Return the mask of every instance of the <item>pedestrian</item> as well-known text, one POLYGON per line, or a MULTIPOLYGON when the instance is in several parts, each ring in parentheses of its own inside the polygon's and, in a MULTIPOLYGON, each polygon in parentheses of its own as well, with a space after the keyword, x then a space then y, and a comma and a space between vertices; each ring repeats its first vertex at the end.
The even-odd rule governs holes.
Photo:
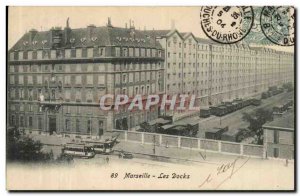
POLYGON ((107 165, 109 162, 109 157, 107 155, 106 160, 107 165))
POLYGON ((286 159, 286 167, 288 167, 288 159, 286 159))

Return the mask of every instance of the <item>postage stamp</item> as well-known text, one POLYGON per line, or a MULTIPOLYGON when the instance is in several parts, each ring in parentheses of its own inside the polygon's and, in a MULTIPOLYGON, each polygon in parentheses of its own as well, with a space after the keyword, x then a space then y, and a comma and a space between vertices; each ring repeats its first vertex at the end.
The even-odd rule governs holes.
POLYGON ((261 27, 262 31, 267 38, 272 42, 279 45, 284 46, 290 46, 294 45, 295 41, 295 37, 294 33, 295 29, 295 11, 294 7, 272 6, 266 6, 262 8, 260 19, 261 27))
POLYGON ((175 191, 271 190, 276 191, 295 191, 296 152, 295 121, 295 35, 295 9, 290 6, 279 7, 233 6, 130 7, 72 7, 10 6, 8 10, 6 82, 6 168, 7 190, 74 190, 151 191, 156 190, 175 191))

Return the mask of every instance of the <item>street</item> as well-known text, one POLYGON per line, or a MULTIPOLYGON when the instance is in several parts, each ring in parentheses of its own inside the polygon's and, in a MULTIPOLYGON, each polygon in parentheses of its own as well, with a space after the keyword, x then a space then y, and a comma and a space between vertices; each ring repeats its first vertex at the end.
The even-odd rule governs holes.
POLYGON ((244 128, 248 126, 248 123, 242 120, 242 114, 252 112, 259 108, 271 108, 281 103, 293 98, 294 95, 293 92, 287 92, 285 93, 279 94, 270 98, 262 100, 262 104, 259 106, 249 106, 237 111, 221 117, 212 116, 206 119, 205 118, 193 117, 196 119, 200 119, 199 124, 199 130, 198 137, 203 137, 205 133, 205 131, 215 127, 222 127, 229 126, 229 130, 234 130, 240 128, 244 128))

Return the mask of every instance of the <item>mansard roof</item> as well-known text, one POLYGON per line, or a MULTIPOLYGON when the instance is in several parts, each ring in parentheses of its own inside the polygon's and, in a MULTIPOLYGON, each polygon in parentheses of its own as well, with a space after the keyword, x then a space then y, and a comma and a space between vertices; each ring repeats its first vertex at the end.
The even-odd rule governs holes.
POLYGON ((81 28, 75 29, 66 28, 62 30, 57 28, 54 28, 48 31, 40 31, 32 30, 24 34, 10 50, 12 51, 17 50, 31 50, 53 48, 53 38, 56 34, 60 36, 60 48, 69 48, 73 47, 78 48, 83 47, 106 46, 123 46, 134 47, 157 48, 162 48, 160 44, 152 37, 146 34, 144 31, 136 30, 134 28, 126 29, 128 28, 110 27, 105 26, 101 27, 94 27, 81 28))

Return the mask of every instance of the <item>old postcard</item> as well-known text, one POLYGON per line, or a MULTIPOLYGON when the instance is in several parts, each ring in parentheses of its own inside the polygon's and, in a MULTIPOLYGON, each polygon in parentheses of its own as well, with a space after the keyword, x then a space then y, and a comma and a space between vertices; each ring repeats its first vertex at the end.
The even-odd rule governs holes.
POLYGON ((230 6, 158 7, 26 7, 10 6, 8 11, 7 86, 7 119, 6 168, 7 190, 151 190, 185 191, 257 190, 295 191, 295 86, 295 8, 291 6, 230 6))

